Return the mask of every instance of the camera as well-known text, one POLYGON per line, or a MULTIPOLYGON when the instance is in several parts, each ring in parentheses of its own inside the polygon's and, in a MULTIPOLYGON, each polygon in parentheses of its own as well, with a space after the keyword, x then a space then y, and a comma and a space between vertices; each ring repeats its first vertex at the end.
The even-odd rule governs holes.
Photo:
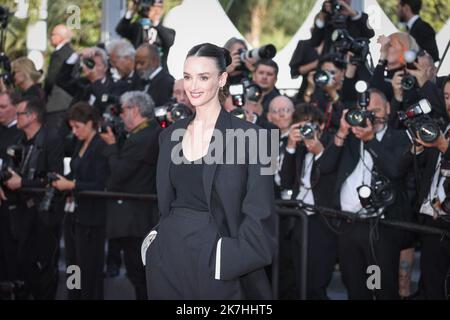
POLYGON ((246 101, 257 102, 260 100, 262 94, 262 90, 259 85, 253 82, 248 79, 243 79, 240 84, 230 85, 229 92, 232 98, 233 105, 237 107, 243 107, 246 101))
POLYGON ((349 32, 345 29, 335 29, 332 34, 332 40, 336 48, 337 52, 344 54, 348 52, 352 52, 353 56, 350 61, 351 64, 360 64, 365 62, 366 58, 369 53, 369 40, 362 38, 354 38, 350 36, 349 32))
MULTIPOLYGON (((40 203, 38 210, 41 212, 46 212, 50 211, 51 206, 53 202, 54 197, 57 191, 56 189, 50 186, 50 187, 47 187, 43 198, 41 202, 40 203)), ((53 182, 58 180, 60 178, 54 173, 47 173, 47 182, 49 185, 53 182)))
POLYGON ((305 124, 299 127, 299 129, 298 129, 302 137, 307 140, 311 140, 315 138, 315 133, 319 131, 320 129, 318 125, 314 123, 308 122, 310 123, 305 123, 305 124))
POLYGON ((237 52, 239 52, 239 56, 241 63, 236 69, 238 71, 248 71, 247 67, 245 65, 244 61, 251 58, 255 58, 257 61, 261 59, 271 59, 276 56, 277 51, 274 45, 270 44, 268 44, 261 46, 261 47, 250 50, 241 49, 237 52))
POLYGON ((13 75, 12 73, 10 61, 8 57, 2 52, 0 52, 0 79, 2 79, 4 84, 8 86, 12 84, 13 82, 13 75))
POLYGON ((352 109, 348 111, 345 117, 347 123, 351 125, 351 126, 355 126, 366 127, 368 118, 373 124, 375 120, 375 114, 367 110, 367 106, 369 105, 370 101, 370 94, 367 89, 368 89, 368 85, 365 81, 359 80, 355 85, 355 89, 357 92, 357 102, 361 109, 352 109))
POLYGON ((89 69, 92 70, 95 66, 95 61, 91 58, 82 58, 81 63, 89 69))
POLYGON ((148 17, 148 14, 150 10, 150 7, 154 5, 155 1, 156 0, 133 0, 134 3, 138 13, 140 16, 145 18, 148 17))
POLYGON ((184 104, 178 103, 173 97, 169 102, 162 106, 156 107, 154 111, 155 117, 161 128, 167 128, 170 124, 189 117, 193 114, 190 108, 184 104), (171 119, 169 119, 168 115, 170 112, 171 119))
POLYGON ((9 8, 8 8, 4 6, 0 6, 0 29, 6 29, 7 27, 9 16, 10 15, 9 8))
POLYGON ((389 180, 386 178, 374 172, 374 177, 373 182, 370 186, 366 185, 362 185, 357 188, 358 195, 361 205, 366 211, 366 217, 372 217, 380 215, 386 207, 394 203, 396 195, 394 190, 389 180))
POLYGON ((98 133, 106 133, 108 127, 110 127, 115 136, 120 136, 125 135, 125 129, 123 121, 120 116, 122 112, 122 108, 117 98, 112 96, 108 96, 107 101, 103 101, 103 97, 101 102, 111 103, 106 109, 101 118, 98 129, 98 133))
POLYGON ((326 13, 328 18, 327 23, 331 24, 334 28, 345 28, 346 24, 347 17, 345 15, 341 14, 342 6, 337 0, 328 0, 323 3, 321 11, 325 13, 326 13), (331 12, 327 11, 326 9, 326 5, 328 2, 331 6, 331 12))
POLYGON ((3 163, 2 164, 0 168, 0 185, 9 180, 12 176, 8 169, 8 166, 3 163))
POLYGON ((405 74, 404 76, 403 74, 401 81, 401 85, 402 89, 407 91, 413 89, 415 85, 416 82, 415 77, 409 74, 405 74))
POLYGON ((6 151, 7 156, 8 154, 8 159, 3 159, 0 166, 0 185, 9 180, 12 176, 8 169, 9 167, 18 168, 19 168, 22 161, 23 154, 23 150, 24 150, 23 146, 15 145, 11 145, 13 146, 8 147, 6 151))
POLYGON ((330 73, 329 71, 323 70, 318 70, 314 75, 314 82, 317 87, 322 88, 323 88, 330 85, 334 79, 334 74, 330 73))
POLYGON ((407 133, 412 142, 415 138, 419 138, 423 141, 429 143, 436 141, 440 134, 440 128, 438 124, 428 115, 431 111, 431 106, 427 99, 423 99, 418 102, 414 104, 406 111, 399 111, 398 114, 399 120, 404 123, 404 124, 407 129, 407 133))

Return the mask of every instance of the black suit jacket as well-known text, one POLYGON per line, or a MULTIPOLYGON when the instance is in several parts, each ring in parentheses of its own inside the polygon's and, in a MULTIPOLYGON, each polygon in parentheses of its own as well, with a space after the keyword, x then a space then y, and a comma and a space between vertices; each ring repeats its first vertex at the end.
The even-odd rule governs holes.
MULTIPOLYGON (((295 199, 298 194, 302 171, 304 164, 305 157, 308 151, 304 144, 302 144, 296 147, 296 151, 293 155, 285 151, 280 173, 281 181, 281 187, 284 189, 291 189, 294 191, 292 199, 295 199)), ((336 176, 334 172, 322 172, 321 167, 322 156, 316 161, 314 156, 311 171, 311 183, 315 205, 329 207, 333 207, 333 198, 329 196, 334 193, 335 180, 336 176)), ((325 131, 320 140, 324 147, 326 147, 331 143, 333 143, 333 136, 325 131)))
POLYGON ((107 160, 103 153, 106 145, 97 133, 87 148, 83 156, 76 161, 76 166, 73 159, 77 156, 83 144, 82 142, 78 142, 76 149, 72 158, 70 178, 76 180, 74 192, 77 206, 74 214, 76 223, 86 226, 105 226, 105 221, 106 203, 104 199, 98 198, 94 198, 76 197, 76 193, 82 191, 105 191, 106 181, 109 174, 109 168, 107 160))
MULTIPOLYGON (((109 166, 111 173, 107 183, 107 187, 108 191, 141 194, 156 194, 156 167, 159 149, 158 143, 158 139, 161 129, 155 119, 149 121, 149 125, 145 128, 135 133, 131 133, 120 149, 115 145, 109 145, 104 149, 104 154, 108 159, 109 166)), ((111 238, 125 237, 129 236, 142 237, 156 224, 153 209, 155 207, 154 203, 142 201, 136 201, 125 200, 121 201, 108 201, 107 224, 107 235, 111 238)))
POLYGON ((439 54, 435 36, 435 32, 431 25, 424 21, 419 17, 415 22, 409 31, 410 35, 415 39, 419 47, 427 51, 432 57, 434 61, 439 61, 439 54))
POLYGON ((57 78, 63 64, 71 55, 74 51, 70 43, 66 43, 66 44, 62 46, 59 50, 55 50, 51 55, 44 86, 44 89, 47 96, 51 93, 53 86, 56 82, 57 78))
MULTIPOLYGON (((137 22, 132 23, 130 19, 126 19, 124 16, 119 22, 116 28, 116 32, 121 36, 129 40, 133 44, 135 48, 139 47, 143 42, 144 38, 143 29, 141 25, 137 22)), ((171 46, 173 45, 175 37, 175 30, 165 27, 161 23, 157 26, 153 28, 157 30, 157 36, 156 40, 154 44, 162 49, 162 59, 161 63, 163 68, 167 70, 167 59, 169 52, 171 46)))
MULTIPOLYGON (((405 220, 411 220, 411 212, 405 185, 405 174, 402 168, 402 156, 409 143, 409 141, 404 131, 396 130, 388 128, 380 142, 375 138, 365 144, 365 148, 371 155, 374 163, 372 171, 376 170, 380 174, 390 181, 396 193, 396 198, 395 203, 387 207, 385 214, 387 218, 391 218, 405 220)), ((343 147, 338 147, 332 142, 321 157, 321 172, 328 173, 336 171, 336 182, 333 202, 335 207, 340 208, 340 194, 343 183, 349 177, 356 167, 360 159, 360 141, 350 132, 343 147)))
MULTIPOLYGON (((210 211, 218 228, 219 235, 222 239, 220 275, 222 280, 229 280, 239 278, 246 298, 251 299, 271 298, 271 290, 264 267, 271 263, 275 248, 275 215, 273 175, 261 175, 262 164, 219 164, 215 163, 206 165, 203 172, 203 181, 207 203, 210 211)), ((158 203, 161 216, 161 224, 170 213, 170 207, 176 196, 175 191, 170 181, 167 177, 171 161, 171 153, 174 148, 181 145, 182 136, 175 141, 171 141, 172 133, 178 129, 186 129, 193 117, 177 121, 161 134, 160 141, 160 154, 158 160, 157 181, 158 203)), ((228 113, 222 108, 215 128, 225 136, 226 129, 260 130, 260 128, 228 113)), ((230 151, 233 144, 229 144, 233 139, 223 138, 225 147, 218 151, 219 155, 230 151)), ((248 148, 244 152, 248 157, 248 148)), ((235 142, 235 155, 237 155, 235 142)))
POLYGON ((144 89, 148 89, 146 91, 153 99, 155 103, 155 106, 161 106, 168 102, 172 98, 173 87, 175 79, 166 70, 162 69, 155 77, 144 84, 144 89))

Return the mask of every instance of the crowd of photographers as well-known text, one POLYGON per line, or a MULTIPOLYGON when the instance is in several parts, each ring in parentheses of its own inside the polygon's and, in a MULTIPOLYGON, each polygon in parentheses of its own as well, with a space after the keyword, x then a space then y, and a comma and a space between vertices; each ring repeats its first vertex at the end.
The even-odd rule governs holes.
MULTIPOLYGON (((355 11, 347 1, 325 1, 312 26, 310 39, 300 41, 289 63, 292 78, 301 76, 303 80, 296 97, 286 97, 276 88, 278 65, 272 60, 277 50, 270 44, 249 51, 244 40, 232 38, 223 45, 231 52, 232 62, 227 69, 229 81, 224 108, 236 116, 270 130, 280 130, 280 151, 274 185, 278 199, 296 199, 308 215, 307 299, 328 299, 327 290, 337 263, 350 299, 388 299, 409 298, 414 248, 421 249, 419 298, 446 299, 446 280, 450 267, 450 239, 434 235, 420 234, 384 226, 379 220, 388 219, 450 229, 450 152, 447 139, 450 111, 450 78, 437 78, 436 63, 439 58, 432 28, 419 18, 421 0, 398 0, 397 15, 406 23, 408 32, 398 32, 375 39, 366 13, 355 11), (367 268, 373 265, 380 267, 381 287, 369 288, 367 268), (336 209, 351 213, 359 219, 328 218, 319 207, 336 209), (376 41, 381 45, 379 61, 374 65, 369 52, 369 41, 376 41)), ((141 260, 141 241, 158 220, 157 204, 125 198, 78 197, 79 191, 105 191, 138 194, 155 194, 156 165, 159 133, 172 123, 192 115, 194 111, 183 89, 183 79, 175 80, 167 69, 167 56, 175 36, 175 31, 162 26, 163 0, 142 1, 130 1, 127 13, 116 28, 122 38, 75 52, 71 45, 71 30, 61 24, 52 29, 51 42, 54 48, 42 88, 42 74, 27 57, 14 60, 9 68, 2 68, 0 84, 0 290, 2 297, 54 299, 57 288, 60 238, 64 238, 64 255, 67 266, 76 265, 82 270, 81 289, 68 290, 69 299, 103 299, 103 277, 117 275, 123 260, 138 300, 146 298, 145 275, 141 260), (45 193, 25 192, 31 188, 45 188, 45 193), (70 158, 70 165, 64 165, 64 157, 70 158), (109 248, 105 257, 105 241, 109 248)), ((302 242, 301 221, 290 217, 279 217, 279 299, 298 299, 302 269, 300 254, 302 242)))

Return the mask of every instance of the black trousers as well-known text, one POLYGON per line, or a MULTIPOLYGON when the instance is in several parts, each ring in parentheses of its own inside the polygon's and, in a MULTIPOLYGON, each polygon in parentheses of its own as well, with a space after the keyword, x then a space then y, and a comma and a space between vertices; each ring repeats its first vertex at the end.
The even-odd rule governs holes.
POLYGON ((106 233, 105 226, 84 226, 73 222, 73 213, 68 213, 64 223, 64 232, 66 259, 67 266, 74 265, 79 266, 81 273, 81 289, 74 289, 68 290, 68 298, 71 300, 103 300, 104 294, 103 273, 105 250, 104 251, 106 233))
MULTIPOLYGON (((425 299, 440 300, 446 299, 445 292, 445 283, 446 277, 450 269, 450 240, 447 238, 441 239, 441 237, 437 235, 422 234, 421 239, 422 243, 421 258, 420 262, 421 270, 422 287, 425 299)), ((433 221, 431 217, 425 217, 425 224, 431 226, 449 229, 450 223, 437 222, 433 221)))
MULTIPOLYGON (((308 232, 307 273, 307 300, 324 300, 329 299, 327 293, 327 288, 331 280, 337 259, 337 238, 335 234, 326 224, 324 217, 315 214, 308 217, 308 232)), ((297 288, 300 288, 301 282, 300 276, 302 268, 301 263, 301 242, 302 244, 301 220, 297 219, 293 232, 292 249, 292 255, 294 259, 297 288)), ((327 223, 332 223, 332 220, 327 223)))
POLYGON ((338 250, 342 279, 348 291, 348 298, 351 300, 371 300, 375 299, 388 300, 392 300, 399 299, 399 288, 398 283, 399 263, 402 234, 395 229, 379 225, 375 226, 373 219, 370 223, 350 223, 344 222, 341 226, 341 233, 338 242, 338 250), (381 288, 372 290, 368 288, 368 279, 374 274, 367 271, 370 265, 375 265, 379 267, 380 271, 381 288))
POLYGON ((18 245, 17 249, 18 277, 24 281, 34 299, 39 300, 50 300, 55 298, 58 281, 58 275, 57 260, 59 244, 59 234, 60 226, 53 224, 48 224, 48 219, 36 210, 36 206, 29 208, 20 208, 11 213, 11 222, 18 245))
POLYGON ((117 245, 124 253, 124 262, 126 269, 128 278, 133 285, 135 290, 137 300, 147 300, 147 295, 146 278, 144 264, 143 266, 141 255, 141 247, 143 238, 139 237, 123 237, 121 238, 115 238, 113 239, 117 245))
POLYGON ((0 281, 13 281, 18 279, 18 272, 17 255, 17 241, 14 237, 13 232, 10 221, 10 214, 5 206, 1 206, 0 209, 0 281))
POLYGON ((279 286, 278 295, 280 300, 287 300, 298 299, 298 294, 299 290, 296 284, 296 275, 294 265, 293 243, 293 229, 295 222, 295 218, 289 217, 278 216, 279 220, 279 245, 278 268, 279 286))

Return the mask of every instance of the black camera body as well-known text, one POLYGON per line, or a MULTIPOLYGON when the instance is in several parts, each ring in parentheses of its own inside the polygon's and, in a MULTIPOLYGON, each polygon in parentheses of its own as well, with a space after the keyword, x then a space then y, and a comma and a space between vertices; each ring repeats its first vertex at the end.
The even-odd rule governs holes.
POLYGON ((320 131, 320 129, 318 125, 314 123, 308 122, 301 126, 298 129, 302 137, 307 140, 311 140, 315 138, 315 134, 320 131))
POLYGON ((327 22, 335 28, 345 28, 346 24, 347 17, 345 15, 341 14, 342 6, 337 0, 328 0, 323 3, 322 9, 321 11, 327 14, 327 22), (326 3, 330 3, 331 7, 331 12, 326 11, 326 3))
POLYGON ((445 194, 445 198, 443 202, 441 204, 441 210, 447 214, 450 214, 450 161, 444 158, 441 159, 440 168, 440 172, 442 176, 445 180, 443 186, 445 194))
POLYGON ((116 137, 125 135, 126 133, 125 127, 123 121, 120 116, 122 112, 122 108, 118 97, 111 95, 103 95, 101 100, 103 104, 104 103, 108 105, 103 113, 99 124, 98 131, 100 133, 106 133, 109 126, 116 137))
POLYGON ((404 74, 402 77, 401 81, 401 85, 402 89, 406 91, 411 90, 415 87, 416 81, 415 77, 409 74, 404 74))
MULTIPOLYGON (((54 198, 57 191, 56 189, 50 186, 51 187, 47 187, 43 198, 39 205, 38 211, 42 212, 49 212, 51 208, 53 201, 54 198)), ((54 173, 47 173, 46 179, 48 184, 51 185, 51 183, 58 180, 60 178, 54 173)))
POLYGON ((374 181, 371 186, 365 185, 361 185, 357 190, 361 205, 366 210, 368 217, 376 216, 382 213, 383 209, 395 202, 396 194, 389 180, 381 175, 374 173, 374 181))
POLYGON ((364 38, 354 38, 350 36, 349 32, 345 29, 337 29, 333 31, 332 38, 337 51, 345 55, 348 52, 352 52, 353 56, 350 61, 351 64, 361 64, 365 62, 366 58, 369 53, 369 41, 364 38))
POLYGON ((1 185, 5 182, 9 180, 12 176, 12 175, 9 171, 7 166, 6 165, 2 163, 0 170, 0 185, 1 185))
POLYGON ((9 172, 9 168, 19 168, 22 162, 24 150, 24 147, 19 145, 12 145, 7 148, 6 153, 9 157, 7 159, 3 159, 2 164, 0 167, 0 185, 9 180, 12 176, 13 175, 9 172))
POLYGON ((147 18, 150 10, 150 7, 154 5, 155 1, 156 0, 133 0, 134 3, 137 8, 137 11, 140 16, 144 18, 147 18))
POLYGON ((374 113, 367 110, 367 109, 363 108, 361 109, 353 109, 349 110, 345 116, 345 119, 349 125, 353 126, 366 127, 367 125, 367 119, 372 123, 374 123, 375 117, 374 113))
POLYGON ((154 111, 155 117, 161 128, 167 128, 170 124, 189 117, 193 114, 189 107, 181 103, 178 103, 173 97, 169 102, 162 106, 156 107, 154 111), (170 112, 171 119, 169 119, 168 114, 170 112))
POLYGON ((325 70, 318 70, 314 75, 314 82, 317 87, 322 88, 323 88, 331 84, 334 79, 334 75, 331 73, 325 70))
POLYGON ((431 111, 431 106, 427 99, 423 99, 418 102, 414 104, 406 111, 399 111, 398 114, 399 119, 405 126, 410 139, 414 142, 414 138, 420 138, 423 142, 431 143, 437 140, 440 134, 440 128, 438 124, 428 115, 431 111))
POLYGON ((230 85, 229 92, 232 98, 232 102, 234 106, 241 108, 245 105, 246 101, 257 102, 260 100, 262 94, 262 90, 259 85, 253 82, 248 79, 244 78, 239 84, 230 85))

